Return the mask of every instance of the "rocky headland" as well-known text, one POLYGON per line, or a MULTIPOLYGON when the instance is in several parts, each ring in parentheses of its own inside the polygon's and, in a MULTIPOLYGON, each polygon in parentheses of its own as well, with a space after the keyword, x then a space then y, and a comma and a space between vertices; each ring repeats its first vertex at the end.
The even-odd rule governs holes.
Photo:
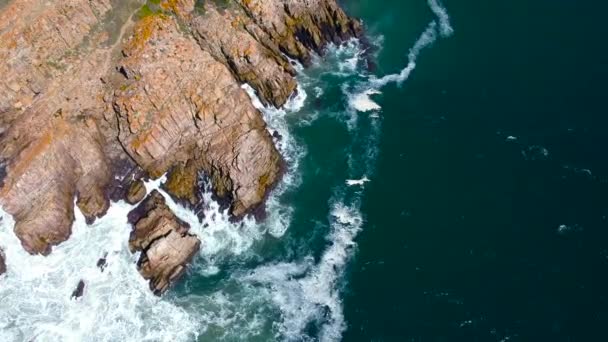
MULTIPOLYGON (((0 3, 0 109, 0 206, 15 218, 14 232, 25 250, 32 254, 50 254, 53 246, 69 239, 74 218, 74 202, 90 223, 104 215, 112 201, 124 200, 132 204, 142 202, 130 215, 133 231, 129 240, 130 250, 141 252, 138 268, 154 292, 160 294, 182 275, 201 243, 169 209, 159 192, 147 194, 142 181, 167 176, 164 188, 174 199, 193 207, 200 204, 200 176, 208 179, 217 198, 227 205, 231 214, 238 219, 261 207, 269 192, 279 180, 284 166, 261 115, 240 85, 247 82, 265 105, 281 107, 296 90, 295 70, 290 59, 308 66, 314 53, 321 53, 328 43, 338 43, 360 34, 360 23, 348 17, 334 0, 96 0, 12 0, 0 3)), ((4 271, 4 260, 0 253, 0 274, 4 271)))

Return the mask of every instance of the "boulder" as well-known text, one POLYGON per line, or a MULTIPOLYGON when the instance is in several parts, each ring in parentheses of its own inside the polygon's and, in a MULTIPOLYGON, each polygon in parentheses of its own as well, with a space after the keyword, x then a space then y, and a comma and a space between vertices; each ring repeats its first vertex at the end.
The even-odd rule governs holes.
POLYGON ((144 278, 149 281, 150 289, 157 295, 161 295, 174 283, 181 277, 186 270, 188 264, 200 249, 200 240, 194 235, 188 233, 189 226, 174 215, 166 204, 163 196, 155 190, 136 208, 129 215, 129 221, 134 225, 129 240, 129 249, 134 253, 139 251, 141 254, 138 264, 139 271, 144 278))
POLYGON ((84 281, 82 280, 80 280, 72 293, 71 298, 73 299, 77 299, 83 296, 84 295, 85 285, 84 281))
POLYGON ((141 180, 137 180, 132 182, 128 190, 126 195, 126 199, 127 203, 131 204, 135 204, 141 201, 145 198, 147 192, 143 181, 141 180))

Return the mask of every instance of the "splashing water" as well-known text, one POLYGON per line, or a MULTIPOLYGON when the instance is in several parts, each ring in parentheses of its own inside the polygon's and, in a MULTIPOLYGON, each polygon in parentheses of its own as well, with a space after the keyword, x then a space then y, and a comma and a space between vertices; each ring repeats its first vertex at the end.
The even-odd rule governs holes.
POLYGON ((3 303, 0 312, 0 341, 72 341, 93 340, 100 341, 131 340, 165 340, 186 341, 195 338, 199 327, 197 322, 182 309, 153 295, 136 269, 137 256, 130 253, 128 247, 128 236, 130 228, 127 222, 127 213, 133 208, 123 202, 113 204, 108 213, 94 224, 87 226, 83 215, 77 210, 71 238, 55 248, 49 257, 27 255, 12 232, 13 220, 5 211, 0 211, 1 223, 0 244, 7 254, 7 273, 0 277, 0 297, 3 303), (70 297, 81 278, 85 283, 84 296, 76 301, 70 297), (106 264, 103 272, 96 265, 98 260, 106 255, 106 264))

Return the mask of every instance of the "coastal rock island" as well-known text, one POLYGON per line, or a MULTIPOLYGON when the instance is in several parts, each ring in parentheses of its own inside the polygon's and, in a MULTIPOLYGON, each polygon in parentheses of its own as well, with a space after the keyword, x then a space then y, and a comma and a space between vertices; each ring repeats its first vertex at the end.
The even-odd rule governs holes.
MULTIPOLYGON (((216 197, 226 204, 231 214, 238 219, 259 209, 270 191, 280 179, 284 166, 261 114, 241 86, 249 83, 264 105, 281 107, 297 89, 293 60, 308 66, 314 53, 320 54, 328 43, 338 43, 361 34, 360 22, 348 17, 334 0, 150 0, 146 1, 86 0, 10 0, 0 3, 0 111, 0 206, 15 218, 14 232, 28 253, 48 255, 52 248, 70 238, 75 204, 90 224, 104 215, 113 201, 142 202, 130 215, 133 231, 129 240, 130 250, 141 252, 139 270, 156 294, 162 294, 182 273, 202 243, 169 209, 160 193, 147 194, 142 181, 166 176, 165 191, 184 205, 195 206, 200 203, 200 177, 207 178, 216 197)), ((0 273, 4 272, 4 260, 0 253, 0 273)))

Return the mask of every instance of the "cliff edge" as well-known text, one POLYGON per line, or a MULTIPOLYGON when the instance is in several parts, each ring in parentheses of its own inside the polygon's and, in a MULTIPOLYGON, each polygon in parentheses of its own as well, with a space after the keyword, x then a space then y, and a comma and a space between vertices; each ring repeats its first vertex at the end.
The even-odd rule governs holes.
MULTIPOLYGON (((54 246, 69 238, 74 217, 74 202, 90 223, 105 214, 111 201, 124 200, 135 202, 145 197, 140 180, 167 175, 166 191, 176 199, 193 206, 199 205, 199 176, 208 177, 217 197, 228 203, 230 212, 238 219, 258 208, 281 175, 283 164, 259 111, 255 109, 241 85, 246 82, 253 87, 264 104, 281 107, 296 90, 295 71, 290 59, 309 64, 313 53, 320 53, 328 43, 338 43, 360 34, 360 24, 346 15, 334 0, 128 0, 59 0, 55 1, 13 0, 0 7, 0 110, 0 205, 15 218, 15 233, 26 250, 33 254, 49 254, 54 246)), ((166 281, 154 288, 164 291, 166 281)), ((188 239, 189 249, 199 246, 188 239)), ((156 270, 145 273, 154 279, 156 270)))

